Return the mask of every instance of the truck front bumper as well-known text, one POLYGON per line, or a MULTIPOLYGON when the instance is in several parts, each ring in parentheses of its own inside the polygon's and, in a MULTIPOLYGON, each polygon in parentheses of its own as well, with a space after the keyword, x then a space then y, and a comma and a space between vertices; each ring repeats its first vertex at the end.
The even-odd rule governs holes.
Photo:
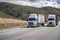
POLYGON ((48 25, 55 25, 57 24, 53 22, 49 22, 48 25))

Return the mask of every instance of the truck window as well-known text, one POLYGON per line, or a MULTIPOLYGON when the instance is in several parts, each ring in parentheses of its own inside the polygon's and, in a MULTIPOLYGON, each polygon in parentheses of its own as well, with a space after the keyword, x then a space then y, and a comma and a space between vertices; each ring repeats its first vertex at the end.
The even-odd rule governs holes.
POLYGON ((54 18, 48 18, 48 20, 54 20, 54 18))
POLYGON ((36 19, 34 18, 29 18, 30 21, 34 21, 36 19))

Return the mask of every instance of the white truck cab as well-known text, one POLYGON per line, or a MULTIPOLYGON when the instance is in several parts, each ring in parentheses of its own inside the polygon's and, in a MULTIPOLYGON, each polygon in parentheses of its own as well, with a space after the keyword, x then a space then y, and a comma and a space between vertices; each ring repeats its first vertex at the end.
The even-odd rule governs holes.
POLYGON ((54 14, 49 14, 48 17, 48 24, 58 25, 57 24, 57 16, 54 14))
POLYGON ((28 27, 33 26, 37 26, 37 17, 38 19, 37 14, 30 14, 28 18, 28 27))

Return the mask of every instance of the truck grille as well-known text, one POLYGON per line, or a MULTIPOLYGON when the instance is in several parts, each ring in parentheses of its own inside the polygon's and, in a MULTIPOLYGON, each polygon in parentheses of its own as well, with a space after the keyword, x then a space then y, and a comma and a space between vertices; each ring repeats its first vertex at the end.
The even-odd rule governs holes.
POLYGON ((29 22, 29 25, 33 25, 33 22, 29 22))

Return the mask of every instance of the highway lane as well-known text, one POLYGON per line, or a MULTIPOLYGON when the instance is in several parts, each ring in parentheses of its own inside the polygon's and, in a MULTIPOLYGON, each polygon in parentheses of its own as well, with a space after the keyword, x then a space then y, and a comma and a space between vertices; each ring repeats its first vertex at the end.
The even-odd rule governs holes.
POLYGON ((0 30, 0 40, 60 40, 60 22, 59 25, 55 27, 43 27, 31 28, 14 28, 8 29, 0 30))

